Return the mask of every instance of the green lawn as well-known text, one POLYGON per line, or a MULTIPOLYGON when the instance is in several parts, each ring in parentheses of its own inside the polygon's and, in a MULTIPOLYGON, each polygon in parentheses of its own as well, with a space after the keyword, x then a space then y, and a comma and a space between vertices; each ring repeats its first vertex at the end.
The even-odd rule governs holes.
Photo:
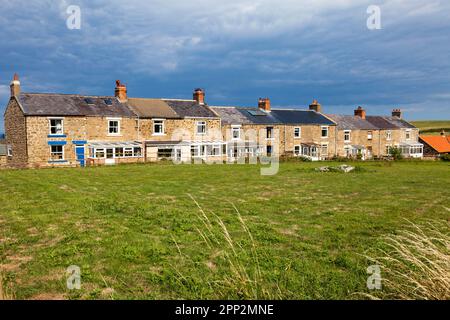
POLYGON ((355 292, 366 292, 366 269, 371 263, 362 256, 381 246, 380 237, 406 227, 406 219, 420 223, 426 219, 447 220, 450 216, 450 166, 446 162, 417 162, 392 163, 374 162, 358 163, 359 171, 347 174, 314 172, 313 168, 324 164, 318 163, 283 163, 276 176, 261 176, 258 165, 131 165, 78 169, 54 169, 11 171, 0 171, 0 263, 6 288, 11 288, 16 298, 149 299, 183 299, 252 298, 249 288, 257 287, 254 297, 296 299, 353 299, 355 292), (66 267, 77 264, 81 269, 81 290, 66 289, 66 267), (224 232, 218 221, 229 231, 235 254, 225 239, 219 238, 224 232), (211 222, 209 226, 190 195, 198 202, 211 222), (251 235, 245 230, 233 205, 237 208, 251 235), (245 274, 258 285, 246 283, 245 274), (240 270, 232 271, 230 263, 240 270))
POLYGON ((437 120, 435 121, 412 121, 411 123, 415 126, 420 129, 420 133, 422 134, 431 135, 439 135, 443 129, 444 130, 449 134, 450 132, 450 120, 443 120, 439 121, 437 120))

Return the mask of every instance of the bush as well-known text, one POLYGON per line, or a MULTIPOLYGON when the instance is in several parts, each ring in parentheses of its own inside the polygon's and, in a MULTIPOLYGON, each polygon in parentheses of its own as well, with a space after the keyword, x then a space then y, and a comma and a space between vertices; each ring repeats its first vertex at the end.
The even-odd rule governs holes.
POLYGON ((440 156, 440 159, 443 161, 450 161, 450 154, 446 153, 448 154, 444 154, 440 156))
POLYGON ((395 160, 399 160, 403 159, 403 156, 400 148, 396 147, 392 147, 390 148, 389 149, 389 155, 395 160))

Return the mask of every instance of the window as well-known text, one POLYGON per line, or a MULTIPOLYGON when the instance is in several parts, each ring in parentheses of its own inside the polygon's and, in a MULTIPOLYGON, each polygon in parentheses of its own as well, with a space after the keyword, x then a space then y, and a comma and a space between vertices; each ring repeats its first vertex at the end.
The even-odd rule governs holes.
POLYGON ((141 157, 142 155, 141 148, 139 147, 134 147, 133 151, 134 155, 132 156, 137 157, 141 157))
POLYGON ((114 157, 114 148, 109 148, 107 149, 106 150, 106 158, 109 159, 113 159, 114 157))
POLYGON ((367 136, 368 140, 372 140, 373 136, 373 132, 372 131, 368 131, 368 132, 367 136))
POLYGON ((53 135, 62 135, 63 133, 63 119, 50 119, 50 134, 53 135))
POLYGON ((266 152, 267 156, 270 156, 268 157, 272 156, 272 146, 270 145, 269 144, 266 148, 266 152))
POLYGON ((123 157, 124 155, 124 149, 122 148, 115 148, 115 157, 118 158, 123 157))
POLYGON ((386 140, 391 140, 392 138, 392 131, 390 130, 389 129, 386 133, 386 140))
POLYGON ((294 145, 294 155, 296 156, 300 156, 301 154, 301 147, 300 145, 296 145, 295 147, 294 145))
POLYGON ((95 149, 95 158, 104 158, 105 156, 105 149, 95 149))
POLYGON ((294 138, 300 138, 301 136, 301 129, 300 127, 296 127, 295 129, 294 127, 294 138))
POLYGON ((126 157, 133 157, 133 148, 125 148, 124 155, 126 157))
POLYGON ((64 152, 63 145, 54 145, 50 146, 51 149, 50 160, 53 161, 63 160, 64 158, 64 152))
POLYGON ((350 130, 346 130, 345 132, 344 130, 344 141, 346 142, 350 142, 351 140, 351 132, 350 130))
POLYGON ((240 138, 240 127, 239 127, 235 126, 237 127, 232 127, 232 139, 235 140, 239 140, 240 138))
POLYGON ((321 137, 323 138, 327 138, 328 136, 328 132, 329 128, 327 126, 323 126, 321 129, 321 137))
POLYGON ((202 135, 206 134, 206 122, 204 121, 200 121, 198 122, 197 123, 197 128, 196 132, 198 135, 202 135))
POLYGON ((411 138, 411 130, 406 130, 405 132, 405 136, 406 140, 410 140, 411 138))
POLYGON ((266 138, 269 139, 273 139, 273 127, 267 127, 266 130, 266 138))
POLYGON ((326 156, 324 157, 328 156, 328 145, 326 144, 322 145, 321 146, 321 156, 326 156))
POLYGON ((392 146, 387 145, 386 148, 385 153, 386 155, 390 155, 392 147, 392 146))
POLYGON ((221 146, 219 145, 213 145, 212 148, 212 155, 215 156, 220 156, 221 154, 221 146))
POLYGON ((194 157, 199 157, 200 155, 199 146, 191 146, 191 156, 194 157))
POLYGON ((153 134, 156 135, 163 135, 165 134, 164 121, 165 120, 153 120, 153 134))
POLYGON ((12 157, 13 155, 12 146, 8 145, 7 148, 7 153, 8 157, 12 157))
POLYGON ((119 135, 120 133, 120 121, 116 119, 112 119, 108 120, 108 134, 111 135, 119 135))

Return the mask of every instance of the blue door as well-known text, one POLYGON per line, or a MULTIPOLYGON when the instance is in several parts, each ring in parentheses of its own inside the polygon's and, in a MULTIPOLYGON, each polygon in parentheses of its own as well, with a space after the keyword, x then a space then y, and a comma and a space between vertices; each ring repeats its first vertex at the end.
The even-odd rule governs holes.
POLYGON ((84 167, 85 165, 85 147, 83 146, 76 146, 76 154, 77 160, 80 164, 81 167, 84 167))

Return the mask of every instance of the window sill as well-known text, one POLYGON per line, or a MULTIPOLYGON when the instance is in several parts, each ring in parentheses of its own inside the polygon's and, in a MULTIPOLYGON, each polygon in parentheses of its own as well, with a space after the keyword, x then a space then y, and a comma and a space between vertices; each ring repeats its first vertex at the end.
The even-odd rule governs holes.
POLYGON ((68 163, 68 160, 49 160, 48 163, 53 164, 57 164, 68 163))
POLYGON ((106 136, 113 137, 122 137, 122 135, 120 134, 109 134, 106 136))
POLYGON ((166 134, 164 133, 153 133, 152 136, 166 136, 166 134))
POLYGON ((65 138, 68 136, 64 134, 50 134, 49 133, 48 138, 65 138))

